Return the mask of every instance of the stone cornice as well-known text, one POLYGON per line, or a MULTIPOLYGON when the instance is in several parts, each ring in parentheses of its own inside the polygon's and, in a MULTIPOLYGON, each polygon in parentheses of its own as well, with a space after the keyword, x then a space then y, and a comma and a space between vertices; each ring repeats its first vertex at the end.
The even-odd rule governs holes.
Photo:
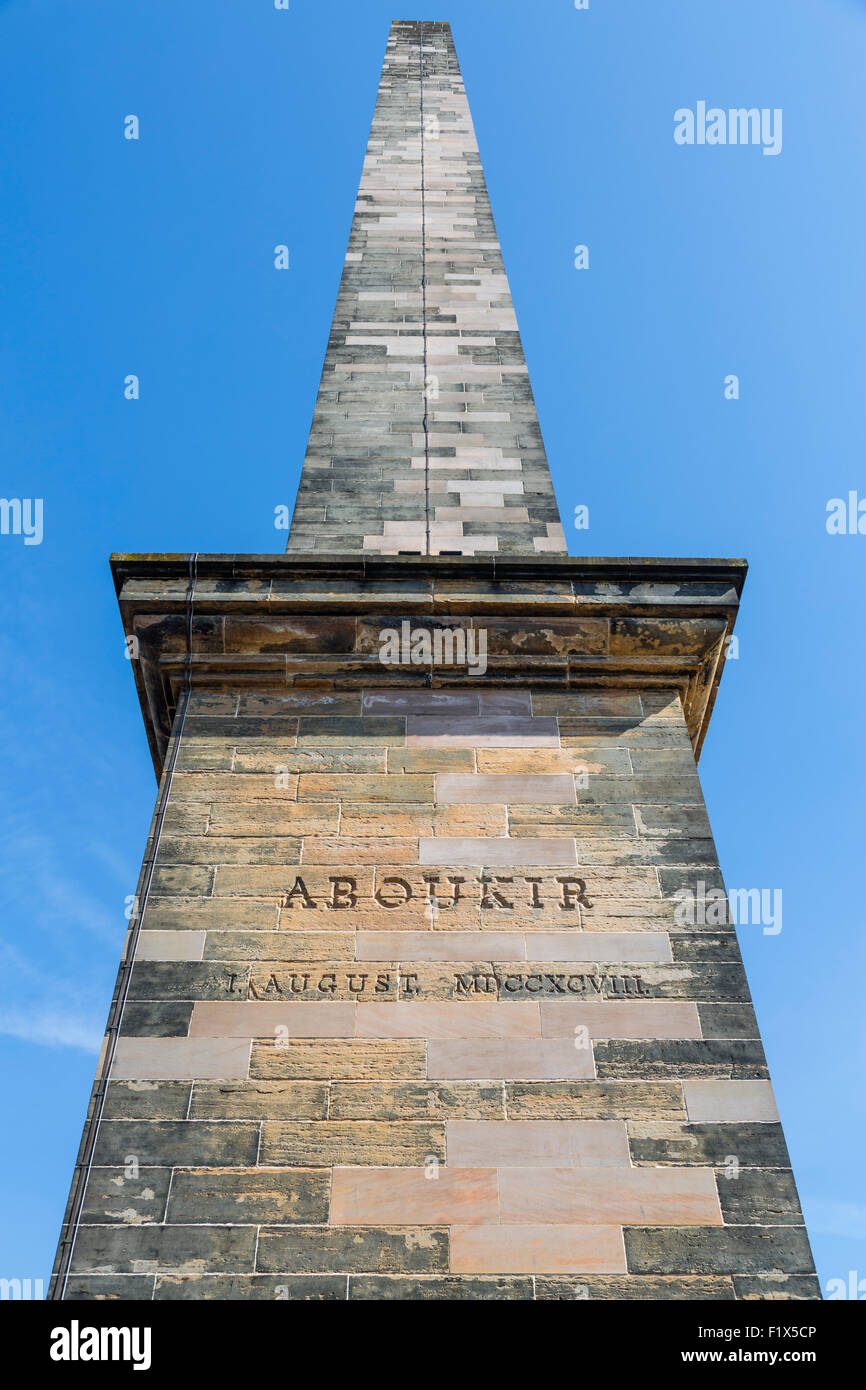
POLYGON ((116 554, 111 561, 125 632, 137 640, 132 664, 155 766, 160 771, 174 712, 188 673, 195 688, 396 685, 456 686, 479 681, 549 687, 598 687, 680 691, 696 755, 705 737, 747 569, 742 560, 608 558, 555 556, 497 557, 317 555, 198 555, 191 620, 188 624, 190 555, 116 554), (415 627, 475 627, 487 630, 488 671, 482 678, 459 667, 385 666, 379 661, 379 635, 383 627, 398 626, 405 618, 415 627))

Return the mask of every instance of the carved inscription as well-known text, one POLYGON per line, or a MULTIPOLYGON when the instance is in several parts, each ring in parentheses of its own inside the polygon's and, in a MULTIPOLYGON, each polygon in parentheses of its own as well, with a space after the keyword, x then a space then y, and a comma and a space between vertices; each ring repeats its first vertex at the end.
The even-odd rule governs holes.
POLYGON ((508 875, 442 876, 424 873, 422 890, 400 875, 386 875, 372 893, 361 895, 356 877, 332 875, 328 877, 329 889, 327 895, 313 894, 303 876, 298 875, 281 900, 283 909, 302 911, 338 911, 369 910, 371 906, 397 911, 412 901, 425 901, 444 912, 470 901, 479 903, 482 910, 507 911, 522 908, 541 910, 552 907, 564 912, 574 912, 579 905, 591 909, 586 881, 578 876, 556 875, 548 879, 540 876, 508 875))
POLYGON ((491 994, 500 997, 511 995, 558 995, 612 997, 648 997, 652 992, 640 976, 602 973, 583 973, 577 974, 546 972, 533 972, 524 973, 501 974, 489 973, 456 974, 455 978, 457 986, 455 997, 469 997, 480 994, 491 994))
POLYGON ((442 963, 417 963, 406 971, 400 966, 384 969, 327 964, 318 966, 307 963, 253 972, 248 985, 249 1000, 283 1001, 321 999, 389 1001, 422 998, 468 1000, 481 998, 510 999, 553 998, 648 998, 654 991, 640 975, 599 971, 574 972, 571 968, 517 964, 496 969, 481 967, 459 969, 442 963))
POLYGON ((283 969, 269 972, 261 978, 252 978, 249 985, 249 999, 278 1000, 296 998, 342 998, 372 997, 407 998, 419 993, 414 983, 418 976, 393 971, 335 970, 318 971, 309 967, 283 969))

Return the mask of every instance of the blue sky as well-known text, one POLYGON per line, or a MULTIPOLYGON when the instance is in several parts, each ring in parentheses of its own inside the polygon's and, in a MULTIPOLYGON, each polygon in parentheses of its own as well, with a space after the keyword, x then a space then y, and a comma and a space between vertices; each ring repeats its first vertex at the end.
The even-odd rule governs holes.
POLYGON ((294 501, 390 19, 450 19, 454 30, 570 549, 579 555, 747 556, 751 566, 739 625, 740 657, 728 665, 700 767, 728 886, 782 888, 785 925, 777 937, 742 927, 743 951, 822 1280, 866 1276, 866 1206, 860 1158, 864 1137, 863 785, 866 780, 862 606, 866 536, 828 536, 826 502, 866 486, 864 463, 866 6, 850 0, 731 0, 711 7, 688 0, 594 0, 580 13, 570 0, 456 0, 422 16, 378 1, 293 0, 287 13, 268 0, 0 0, 0 181, 4 227, 0 250, 0 495, 45 500, 42 545, 0 535, 1 790, 0 1069, 3 1113, 1 1274, 48 1278, 125 927, 124 900, 134 890, 156 789, 107 563, 110 551, 279 551, 273 508, 294 501), (783 109, 783 152, 768 158, 756 147, 676 146, 673 112, 696 103, 783 109), (275 244, 290 245, 291 270, 273 269, 275 244), (589 532, 569 526, 577 504, 590 507, 589 532), (139 115, 141 139, 122 138, 126 115, 139 115), (573 269, 575 244, 589 245, 589 270, 573 269), (723 398, 728 373, 740 376, 740 400, 723 398), (123 399, 128 373, 141 380, 140 400, 123 399))

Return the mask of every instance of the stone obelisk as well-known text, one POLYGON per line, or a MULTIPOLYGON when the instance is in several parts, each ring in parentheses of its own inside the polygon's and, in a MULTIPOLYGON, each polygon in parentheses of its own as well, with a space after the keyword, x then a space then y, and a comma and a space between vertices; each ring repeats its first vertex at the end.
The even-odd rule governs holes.
POLYGON ((696 771, 746 571, 742 561, 568 558, 457 59, 448 24, 410 22, 393 24, 286 555, 113 556, 113 571, 160 787, 59 1249, 52 1297, 95 1299, 644 1299, 819 1298, 819 1289, 696 771))

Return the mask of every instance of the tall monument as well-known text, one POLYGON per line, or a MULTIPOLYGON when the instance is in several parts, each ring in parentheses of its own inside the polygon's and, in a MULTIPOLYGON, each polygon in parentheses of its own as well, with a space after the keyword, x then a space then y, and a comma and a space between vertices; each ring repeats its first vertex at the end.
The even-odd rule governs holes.
POLYGON ((112 567, 160 788, 59 1248, 51 1297, 161 1299, 644 1299, 819 1298, 819 1289, 696 771, 746 570, 742 561, 568 558, 457 59, 447 23, 393 24, 286 555, 115 555, 112 567))

